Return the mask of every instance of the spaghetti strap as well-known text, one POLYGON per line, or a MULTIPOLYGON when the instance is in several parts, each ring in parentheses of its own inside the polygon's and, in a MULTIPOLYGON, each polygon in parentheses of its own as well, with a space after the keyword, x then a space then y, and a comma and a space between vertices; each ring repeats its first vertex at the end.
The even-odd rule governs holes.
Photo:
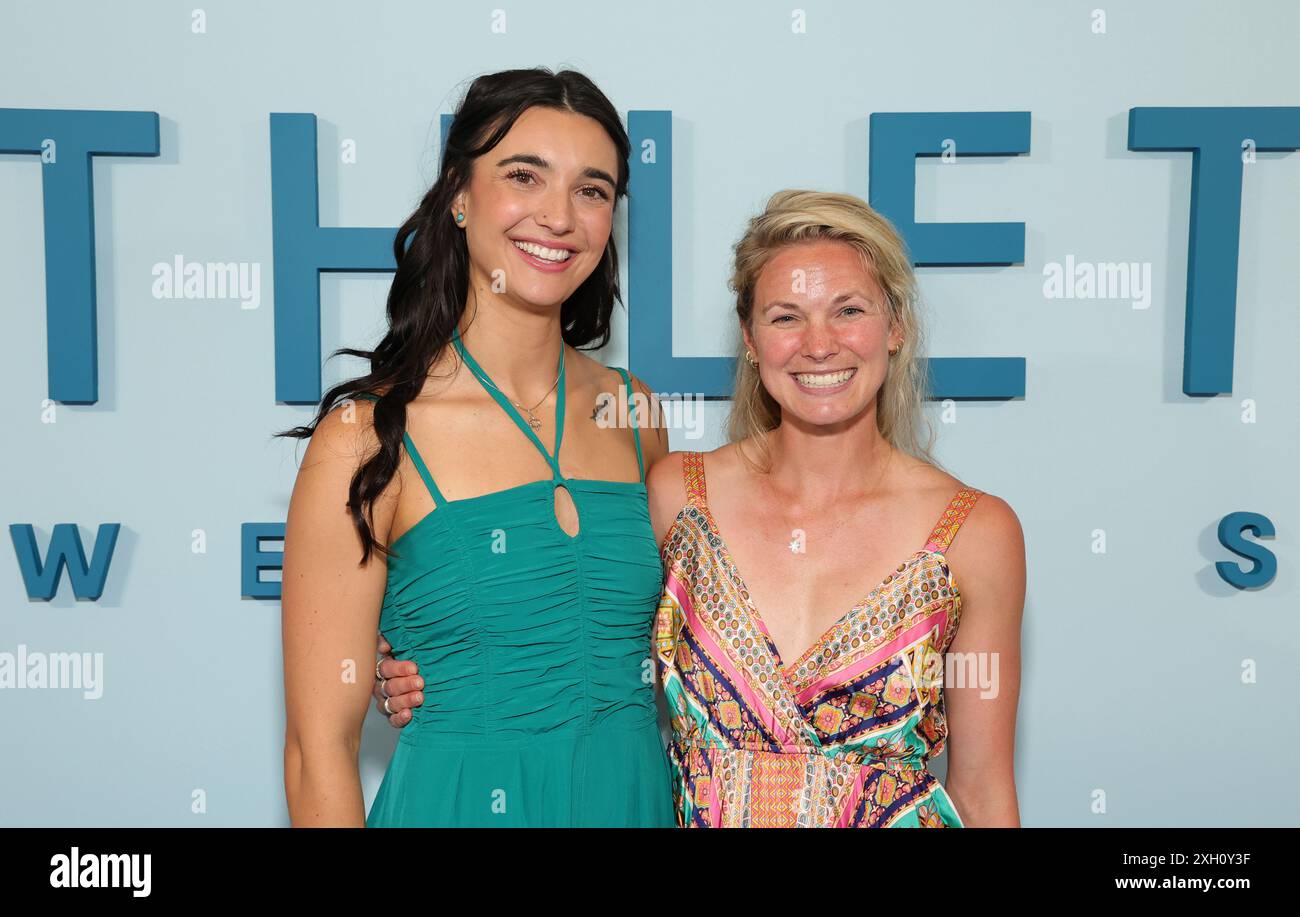
POLYGON ((703 458, 703 453, 696 451, 688 451, 683 453, 683 476, 689 504, 703 509, 707 508, 706 498, 707 494, 703 458))
POLYGON ((629 374, 625 368, 615 367, 624 380, 627 392, 629 409, 629 422, 633 427, 639 474, 639 481, 644 482, 645 478, 645 472, 641 441, 639 434, 639 425, 636 413, 636 404, 629 374))
POLYGON ((403 441, 408 454, 434 500, 437 507, 441 508, 448 502, 441 493, 408 432, 403 432, 403 441))
POLYGON ((962 488, 952 499, 932 531, 924 549, 925 551, 942 553, 947 550, 961 525, 975 504, 982 492, 978 490, 962 488))
MULTIPOLYGON (((437 486, 424 461, 407 432, 403 430, 403 440, 405 448, 414 466, 421 477, 434 500, 437 507, 443 507, 447 502, 437 486)), ((359 392, 356 397, 377 402, 380 398, 371 392, 359 392)))

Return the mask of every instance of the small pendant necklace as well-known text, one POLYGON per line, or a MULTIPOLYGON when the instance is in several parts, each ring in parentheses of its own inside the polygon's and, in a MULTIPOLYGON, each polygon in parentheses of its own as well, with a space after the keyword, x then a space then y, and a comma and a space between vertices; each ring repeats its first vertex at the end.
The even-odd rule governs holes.
POLYGON ((528 415, 528 424, 535 430, 540 429, 542 422, 534 413, 535 409, 540 406, 557 386, 561 375, 563 375, 563 364, 564 359, 563 344, 560 361, 561 365, 560 373, 553 384, 539 401, 531 408, 526 408, 513 399, 491 381, 485 374, 474 373, 483 382, 499 392, 510 401, 514 406, 528 415))

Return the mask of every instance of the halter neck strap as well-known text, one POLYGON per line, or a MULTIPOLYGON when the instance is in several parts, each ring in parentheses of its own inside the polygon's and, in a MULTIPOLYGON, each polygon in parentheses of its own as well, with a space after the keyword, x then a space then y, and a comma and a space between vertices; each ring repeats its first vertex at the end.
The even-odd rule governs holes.
POLYGON ((458 328, 453 331, 452 342, 472 373, 482 386, 507 413, 534 444, 550 465, 555 479, 562 480, 558 459, 564 427, 565 409, 565 367, 563 342, 558 363, 557 401, 555 415, 556 431, 554 453, 549 452, 542 443, 533 429, 522 417, 507 397, 496 387, 494 382, 463 345, 458 328))

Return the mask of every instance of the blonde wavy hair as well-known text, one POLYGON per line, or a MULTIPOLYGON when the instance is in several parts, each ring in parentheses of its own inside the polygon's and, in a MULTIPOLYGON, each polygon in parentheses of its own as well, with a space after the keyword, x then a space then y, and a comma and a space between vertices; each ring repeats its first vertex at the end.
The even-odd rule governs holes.
MULTIPOLYGON (((735 294, 736 313, 741 327, 752 331, 754 292, 763 269, 777 253, 790 244, 816 240, 842 241, 858 251, 865 266, 885 293, 889 322, 903 333, 901 348, 891 358, 877 400, 877 426, 886 442, 909 455, 942 469, 932 453, 936 433, 921 409, 929 393, 924 353, 925 337, 916 282, 906 244, 891 223, 859 198, 846 194, 800 190, 781 190, 771 196, 762 213, 751 219, 743 236, 734 247, 734 265, 729 287, 735 294)), ((728 424, 729 440, 740 445, 741 456, 759 471, 770 467, 769 433, 781 424, 780 407, 762 385, 758 370, 747 362, 743 336, 737 357, 733 405, 728 424), (759 457, 747 456, 744 444, 752 439, 759 457)))

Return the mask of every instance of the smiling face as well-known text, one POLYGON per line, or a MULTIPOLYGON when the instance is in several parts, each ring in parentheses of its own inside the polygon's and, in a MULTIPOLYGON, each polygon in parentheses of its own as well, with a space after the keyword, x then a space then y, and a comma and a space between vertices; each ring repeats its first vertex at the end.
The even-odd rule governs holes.
POLYGON ((525 307, 554 311, 578 289, 600 263, 610 236, 618 171, 616 145, 595 119, 565 111, 534 106, 523 113, 496 147, 475 160, 469 184, 453 201, 452 220, 461 211, 471 264, 471 283, 474 289, 486 288, 525 307))
POLYGON ((816 240, 789 245, 778 252, 764 267, 755 286, 751 327, 742 330, 746 346, 757 360, 761 383, 781 408, 783 422, 795 420, 814 426, 833 425, 850 421, 872 406, 885 378, 892 349, 902 346, 901 330, 890 325, 886 296, 856 249, 844 242, 816 240))

